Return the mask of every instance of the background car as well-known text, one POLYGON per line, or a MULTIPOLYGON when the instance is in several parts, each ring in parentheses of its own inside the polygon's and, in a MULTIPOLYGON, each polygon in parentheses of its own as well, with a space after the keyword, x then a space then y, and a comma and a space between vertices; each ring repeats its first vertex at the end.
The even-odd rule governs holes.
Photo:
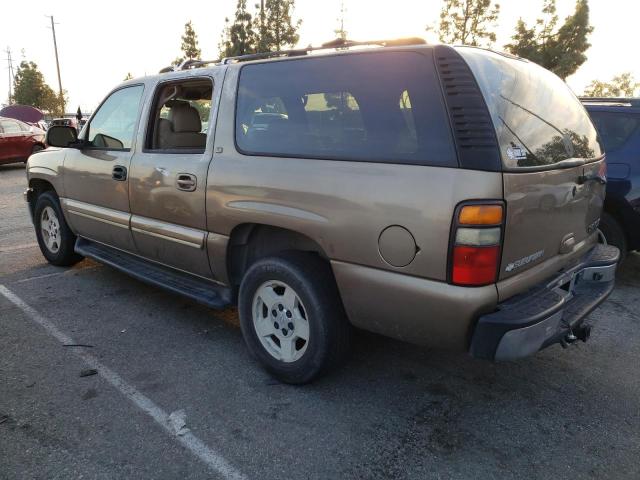
POLYGON ((590 115, 598 131, 605 148, 608 170, 607 175, 608 179, 604 211, 601 218, 600 229, 603 235, 603 240, 618 247, 623 255, 628 251, 640 249, 640 98, 581 98, 582 101, 590 115))
POLYGON ((42 129, 35 127, 14 119, 0 117, 0 164, 19 162, 26 162, 30 155, 45 148, 45 133, 42 129))
POLYGON ((78 125, 78 123, 77 119, 73 118, 56 118, 51 121, 49 126, 69 126, 74 128, 79 131, 78 125))

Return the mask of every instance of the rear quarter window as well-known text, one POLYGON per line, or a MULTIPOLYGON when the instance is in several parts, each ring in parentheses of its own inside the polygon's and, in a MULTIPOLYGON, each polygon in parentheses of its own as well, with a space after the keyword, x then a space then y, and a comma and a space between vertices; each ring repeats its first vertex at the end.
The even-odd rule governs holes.
POLYGON ((583 159, 588 160, 600 158, 603 152, 595 129, 584 107, 566 84, 559 77, 534 63, 479 49, 460 47, 459 51, 471 69, 485 98, 497 135, 504 167, 508 169, 516 169, 526 167, 547 167, 569 159, 583 159))
POLYGON ((456 156, 431 52, 421 53, 409 51, 370 52, 270 62, 242 66, 240 74, 236 112, 236 145, 243 154, 257 155, 447 166, 457 166, 456 156))

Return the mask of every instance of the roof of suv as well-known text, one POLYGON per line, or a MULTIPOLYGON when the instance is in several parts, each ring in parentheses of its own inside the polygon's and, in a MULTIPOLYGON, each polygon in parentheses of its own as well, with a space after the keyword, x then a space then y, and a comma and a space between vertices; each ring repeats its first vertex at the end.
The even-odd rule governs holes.
POLYGON ((607 111, 614 112, 623 110, 628 112, 629 111, 636 113, 640 113, 640 97, 580 97, 581 102, 583 103, 588 110, 597 111, 607 111))

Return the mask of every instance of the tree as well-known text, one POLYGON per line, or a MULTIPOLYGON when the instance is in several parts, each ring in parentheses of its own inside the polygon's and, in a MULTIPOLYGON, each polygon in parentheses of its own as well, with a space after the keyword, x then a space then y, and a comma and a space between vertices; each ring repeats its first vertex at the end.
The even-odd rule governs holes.
POLYGON ((483 44, 496 42, 496 35, 492 30, 499 16, 500 7, 498 3, 491 4, 491 0, 445 0, 440 14, 440 20, 437 28, 428 26, 426 30, 436 30, 440 41, 444 43, 478 46, 483 44))
POLYGON ((556 0, 544 0, 543 17, 536 20, 536 24, 530 27, 520 18, 517 23, 515 33, 512 38, 512 43, 505 45, 505 49, 513 54, 530 60, 552 71, 563 79, 574 73, 587 59, 585 53, 591 46, 587 39, 593 30, 589 23, 589 13, 588 0, 577 0, 574 13, 566 18, 563 24, 558 28, 558 17, 556 13, 556 0))
POLYGON ((62 98, 54 92, 52 88, 45 82, 43 74, 39 70, 37 64, 26 60, 21 62, 17 70, 14 80, 14 99, 15 103, 32 106, 42 110, 47 113, 58 115, 64 114, 63 110, 64 100, 64 91, 62 98))
POLYGON ((294 23, 292 16, 295 4, 295 0, 264 0, 264 8, 260 7, 259 13, 260 19, 257 47, 258 52, 280 51, 285 46, 293 47, 299 41, 299 36, 297 32, 302 22, 301 19, 294 23))
POLYGON ((178 65, 187 60, 199 59, 201 56, 201 51, 198 45, 198 38, 190 20, 184 25, 185 31, 181 38, 182 41, 181 46, 182 56, 175 59, 172 65, 178 65))
POLYGON ((633 97, 640 88, 640 82, 636 82, 634 78, 630 72, 626 72, 612 78, 610 82, 606 82, 597 80, 592 81, 586 89, 584 95, 591 97, 633 97))
POLYGON ((221 52, 221 57, 230 57, 249 54, 256 52, 257 35, 253 28, 252 15, 247 11, 247 0, 238 0, 233 24, 229 25, 229 19, 224 19, 227 25, 224 31, 223 37, 220 48, 221 52))

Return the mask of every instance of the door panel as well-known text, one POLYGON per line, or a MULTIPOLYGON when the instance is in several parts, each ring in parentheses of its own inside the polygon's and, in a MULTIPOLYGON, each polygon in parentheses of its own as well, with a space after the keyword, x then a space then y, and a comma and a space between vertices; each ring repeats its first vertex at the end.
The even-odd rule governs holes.
POLYGON ((125 250, 135 252, 135 246, 130 229, 129 192, 129 181, 128 174, 131 162, 133 141, 142 100, 143 86, 139 85, 116 90, 106 99, 92 118, 83 135, 87 146, 82 149, 68 148, 64 163, 63 178, 64 182, 66 213, 72 229, 81 236, 125 250))
POLYGON ((211 78, 201 78, 158 84, 155 98, 144 118, 150 118, 148 135, 149 144, 137 151, 132 162, 130 180, 130 201, 132 217, 132 234, 139 253, 150 259, 187 272, 208 278, 212 277, 206 250, 206 219, 205 204, 206 178, 212 154, 213 120, 215 115, 216 96, 211 78), (197 103, 206 95, 207 110, 197 103), (210 122, 207 129, 205 122, 210 122))

